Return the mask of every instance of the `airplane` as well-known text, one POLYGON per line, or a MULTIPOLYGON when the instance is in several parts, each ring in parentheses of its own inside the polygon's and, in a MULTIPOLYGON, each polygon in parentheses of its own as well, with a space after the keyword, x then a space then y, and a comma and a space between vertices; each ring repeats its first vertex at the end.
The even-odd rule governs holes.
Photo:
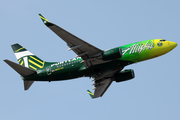
POLYGON ((124 69, 125 66, 139 62, 157 57, 166 54, 177 46, 177 43, 163 39, 152 39, 133 43, 121 46, 106 50, 102 50, 86 42, 72 34, 60 27, 50 22, 44 17, 40 13, 39 15, 44 24, 63 40, 66 42, 68 47, 69 47, 68 51, 72 50, 78 55, 73 59, 61 62, 46 62, 41 59, 17 43, 12 45, 12 48, 17 59, 19 64, 6 59, 4 61, 17 72, 21 75, 21 77, 24 82, 24 90, 28 90, 32 84, 36 81, 59 81, 73 79, 81 77, 88 77, 93 78, 94 84, 94 93, 88 90, 87 91, 92 98, 102 97, 113 81, 120 82, 126 81, 135 78, 134 69, 124 69))

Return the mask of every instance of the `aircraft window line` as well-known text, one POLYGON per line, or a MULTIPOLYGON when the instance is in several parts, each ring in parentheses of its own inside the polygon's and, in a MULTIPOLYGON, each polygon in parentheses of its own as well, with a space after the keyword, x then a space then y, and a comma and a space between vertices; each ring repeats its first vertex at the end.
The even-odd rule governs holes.
MULTIPOLYGON (((56 65, 57 68, 62 67, 68 65, 72 65, 73 67, 75 63, 79 63, 83 60, 81 59, 77 59, 76 57, 76 60, 66 61, 53 64, 56 65)), ((51 64, 51 66, 52 66, 52 65, 51 64)))

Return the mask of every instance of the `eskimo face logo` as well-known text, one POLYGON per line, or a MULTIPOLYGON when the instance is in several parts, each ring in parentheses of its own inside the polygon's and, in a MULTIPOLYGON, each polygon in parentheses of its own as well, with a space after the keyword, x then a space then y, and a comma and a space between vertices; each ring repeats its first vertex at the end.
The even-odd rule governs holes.
POLYGON ((157 44, 160 48, 163 44, 162 42, 158 42, 157 44))
POLYGON ((51 73, 51 69, 49 65, 47 68, 46 66, 47 75, 50 75, 51 73))

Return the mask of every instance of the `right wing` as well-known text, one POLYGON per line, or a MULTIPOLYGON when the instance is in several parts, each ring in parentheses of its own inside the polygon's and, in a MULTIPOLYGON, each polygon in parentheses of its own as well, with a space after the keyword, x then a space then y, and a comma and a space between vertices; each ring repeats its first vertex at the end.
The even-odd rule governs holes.
POLYGON ((78 55, 75 57, 81 57, 83 59, 83 63, 84 62, 86 67, 87 67, 104 62, 104 61, 96 59, 93 59, 99 57, 102 53, 104 51, 86 42, 72 34, 60 27, 50 22, 40 14, 39 15, 40 17, 46 26, 49 28, 57 35, 67 43, 67 44, 70 48, 67 50, 72 50, 78 55))

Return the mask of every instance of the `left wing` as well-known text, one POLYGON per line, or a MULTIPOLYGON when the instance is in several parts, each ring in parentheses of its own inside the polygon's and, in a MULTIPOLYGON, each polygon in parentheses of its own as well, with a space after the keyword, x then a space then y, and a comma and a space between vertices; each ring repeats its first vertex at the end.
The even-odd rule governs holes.
POLYGON ((49 28, 62 39, 66 42, 69 47, 68 51, 69 50, 73 50, 77 55, 76 57, 80 57, 84 60, 82 61, 85 62, 85 66, 88 67, 92 65, 98 64, 104 61, 95 59, 96 58, 102 54, 103 50, 100 49, 86 42, 72 34, 60 27, 50 22, 40 14, 39 15, 40 17, 46 26, 49 28))
POLYGON ((109 87, 113 81, 112 80, 111 78, 106 78, 108 79, 105 79, 97 84, 96 86, 95 84, 95 90, 93 98, 102 97, 103 95, 109 87))

